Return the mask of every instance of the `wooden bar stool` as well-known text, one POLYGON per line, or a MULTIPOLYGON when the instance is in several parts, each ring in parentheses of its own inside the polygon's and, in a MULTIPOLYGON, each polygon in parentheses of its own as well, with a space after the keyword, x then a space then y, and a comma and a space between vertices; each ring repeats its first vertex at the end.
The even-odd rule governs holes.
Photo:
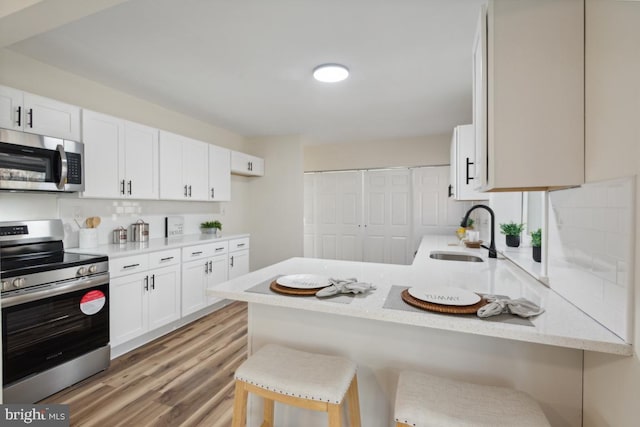
POLYGON ((550 425, 538 403, 527 394, 510 388, 473 384, 415 372, 401 372, 398 384, 395 405, 395 415, 396 427, 425 427, 436 426, 481 427, 511 426, 526 427, 551 426, 550 425))
POLYGON ((235 372, 235 395, 232 427, 244 427, 246 423, 247 400, 249 392, 262 397, 264 401, 264 419, 261 427, 273 427, 274 413, 274 401, 302 408, 327 412, 330 427, 342 426, 343 402, 347 402, 350 427, 360 427, 361 423, 355 363, 345 358, 304 352, 272 344, 265 346, 251 356, 235 372))

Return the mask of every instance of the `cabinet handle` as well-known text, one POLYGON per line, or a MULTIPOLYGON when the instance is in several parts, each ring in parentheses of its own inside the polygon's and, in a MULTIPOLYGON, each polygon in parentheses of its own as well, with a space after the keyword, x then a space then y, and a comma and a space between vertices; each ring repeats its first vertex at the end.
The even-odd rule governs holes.
POLYGON ((205 269, 205 274, 208 274, 209 273, 208 268, 208 262, 206 262, 204 263, 205 269))
POLYGON ((145 276, 144 281, 144 288, 147 292, 149 289, 149 276, 145 276))
POLYGON ((171 257, 169 257, 161 258, 160 261, 162 262, 170 260, 174 258, 172 255, 171 257))
POLYGON ((21 117, 22 107, 20 106, 18 106, 17 111, 17 119, 16 123, 19 128, 21 125, 21 117))
POLYGON ((448 187, 448 197, 452 197, 453 195, 452 189, 452 185, 450 184, 448 187))
POLYGON ((188 196, 191 197, 192 195, 192 187, 190 184, 188 187, 188 196))
POLYGON ((470 177, 469 167, 474 164, 474 162, 470 162, 470 160, 468 156, 466 159, 466 184, 468 185, 470 180, 475 179, 472 177, 470 177))
POLYGON ((209 261, 208 263, 209 269, 209 273, 212 273, 213 269, 212 271, 212 261, 209 261))
POLYGON ((234 265, 234 256, 231 256, 230 259, 230 266, 233 267, 234 265))
POLYGON ((200 251, 196 251, 198 252, 192 252, 191 256, 192 254, 192 256, 199 255, 200 255, 204 252, 200 251))
POLYGON ((218 247, 220 248, 215 248, 215 252, 216 252, 220 251, 224 249, 224 247, 218 247))
POLYGON ((185 185, 184 188, 184 196, 187 197, 187 185, 185 185))
POLYGON ((137 263, 135 264, 134 264, 123 266, 123 269, 127 269, 137 267, 141 264, 137 263))
POLYGON ((245 245, 245 243, 239 243, 241 244, 237 244, 237 246, 238 248, 246 246, 245 245))
POLYGON ((132 182, 130 179, 128 182, 128 194, 131 195, 132 195, 132 182))
POLYGON ((154 273, 151 277, 151 287, 153 291, 155 288, 155 275, 154 273))
POLYGON ((125 182, 124 178, 121 182, 121 194, 124 195, 125 195, 125 182))
POLYGON ((27 114, 29 117, 29 121, 28 119, 27 125, 32 128, 33 128, 33 110, 34 109, 30 108, 27 114))
POLYGON ((212 199, 215 198, 214 188, 211 188, 211 197, 212 199))

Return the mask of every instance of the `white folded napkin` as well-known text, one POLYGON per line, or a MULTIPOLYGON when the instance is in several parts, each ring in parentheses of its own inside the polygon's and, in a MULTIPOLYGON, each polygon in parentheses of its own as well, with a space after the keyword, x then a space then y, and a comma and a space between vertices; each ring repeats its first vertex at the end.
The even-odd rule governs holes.
POLYGON ((521 317, 526 318, 538 315, 546 311, 532 302, 523 298, 513 299, 501 298, 491 295, 485 296, 489 303, 477 310, 478 317, 488 317, 497 315, 503 313, 510 313, 521 317))
POLYGON ((320 290, 315 294, 318 297, 326 297, 338 294, 339 293, 355 293, 353 294, 364 293, 377 288, 374 285, 362 282, 358 282, 357 278, 338 279, 330 278, 329 282, 331 285, 320 290))

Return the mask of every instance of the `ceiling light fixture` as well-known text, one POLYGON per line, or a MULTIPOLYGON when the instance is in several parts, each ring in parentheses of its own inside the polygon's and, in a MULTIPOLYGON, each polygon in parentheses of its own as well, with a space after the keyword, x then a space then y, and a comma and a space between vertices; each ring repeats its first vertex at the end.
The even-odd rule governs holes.
POLYGON ((323 64, 318 66, 314 68, 313 73, 314 78, 319 81, 324 82, 333 83, 341 81, 346 79, 349 75, 349 71, 346 66, 339 64, 331 63, 329 64, 323 64))

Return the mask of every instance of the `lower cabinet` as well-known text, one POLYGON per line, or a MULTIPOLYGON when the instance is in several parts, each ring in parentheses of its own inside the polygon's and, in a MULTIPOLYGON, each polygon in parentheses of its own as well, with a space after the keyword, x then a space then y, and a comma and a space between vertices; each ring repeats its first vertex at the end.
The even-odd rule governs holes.
POLYGON ((199 245, 182 248, 182 254, 183 264, 182 271, 182 316, 188 315, 220 300, 221 299, 207 296, 207 288, 218 283, 228 280, 227 260, 228 244, 227 240, 222 242, 199 245))
POLYGON ((249 238, 233 239, 229 241, 229 261, 228 276, 229 280, 240 276, 249 273, 249 238))
POLYGON ((126 263, 130 258, 123 258, 112 260, 115 268, 109 267, 113 271, 110 283, 110 340, 112 346, 116 346, 180 318, 180 277, 179 250, 172 250, 131 257, 132 263, 126 263), (117 267, 121 264, 132 269, 148 265, 148 269, 125 274, 117 267))

